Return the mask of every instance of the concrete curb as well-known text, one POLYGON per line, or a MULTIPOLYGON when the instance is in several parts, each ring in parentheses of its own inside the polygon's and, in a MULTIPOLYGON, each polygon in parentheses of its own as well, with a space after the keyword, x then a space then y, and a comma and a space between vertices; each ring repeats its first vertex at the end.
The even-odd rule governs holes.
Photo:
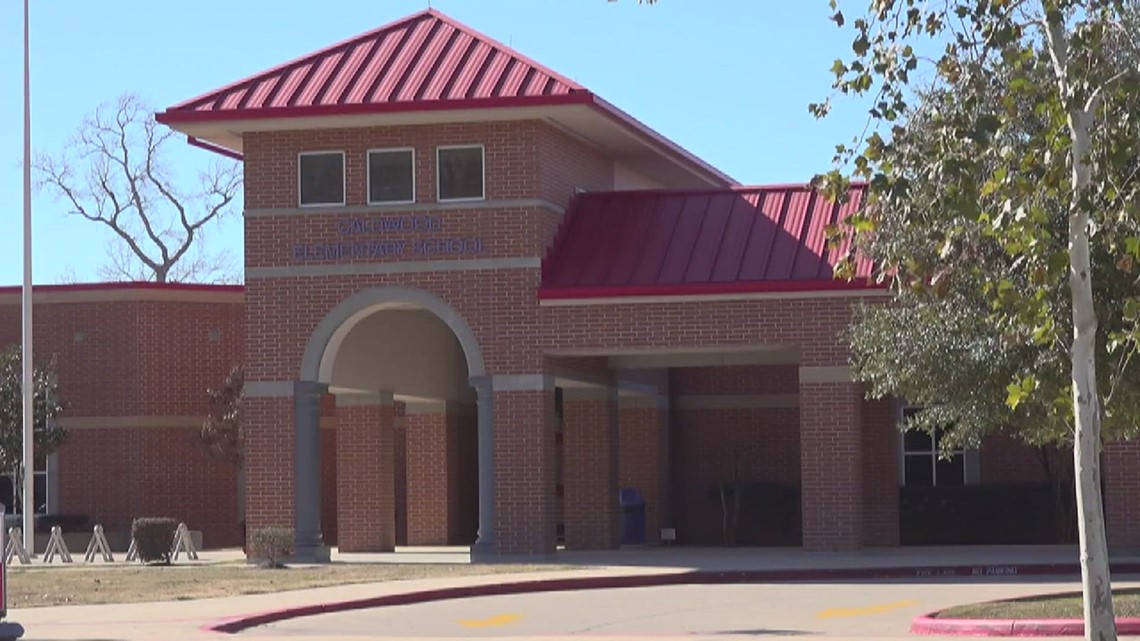
MULTIPOLYGON (((1079 564, 970 565, 829 569, 760 570, 750 571, 680 571, 667 573, 510 581, 481 585, 443 588, 325 603, 304 605, 229 618, 202 626, 203 631, 232 634, 254 627, 295 618, 362 609, 406 605, 445 600, 530 593, 684 585, 713 584, 905 579, 937 579, 1027 576, 1051 576, 1079 574, 1079 564)), ((1112 564, 1111 571, 1118 574, 1140 574, 1140 563, 1112 564)))
MULTIPOLYGON (((939 618, 935 612, 912 619, 911 633, 919 635, 1007 637, 1049 637, 1070 636, 1079 637, 1084 635, 1084 620, 1074 619, 965 619, 939 618)), ((1140 635, 1140 618, 1116 618, 1117 635, 1140 635)))

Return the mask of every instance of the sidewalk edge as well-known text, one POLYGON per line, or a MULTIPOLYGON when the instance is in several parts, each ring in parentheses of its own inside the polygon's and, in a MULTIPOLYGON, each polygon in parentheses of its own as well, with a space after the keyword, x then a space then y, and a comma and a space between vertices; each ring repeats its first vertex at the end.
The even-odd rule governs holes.
MULTIPOLYGON (((969 577, 1055 576, 1079 574, 1079 564, 1043 564, 924 566, 863 568, 718 571, 680 569, 676 572, 553 579, 511 580, 491 584, 422 590, 404 593, 297 606, 237 616, 209 623, 201 627, 203 631, 232 634, 254 627, 295 618, 354 610, 412 604, 455 599, 530 593, 704 584, 713 584, 905 579, 947 579, 969 577)), ((1121 574, 1140 574, 1140 562, 1114 564, 1110 571, 1121 574)), ((1138 632, 1140 619, 1136 619, 1138 632)))

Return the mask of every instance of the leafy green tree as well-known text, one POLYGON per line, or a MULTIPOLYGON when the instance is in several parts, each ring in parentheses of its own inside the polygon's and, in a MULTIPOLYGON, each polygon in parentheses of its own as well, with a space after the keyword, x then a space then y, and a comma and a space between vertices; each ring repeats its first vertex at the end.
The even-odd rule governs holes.
MULTIPOLYGON (((847 222, 857 234, 856 248, 874 258, 877 275, 896 292, 893 304, 866 310, 852 332, 856 372, 878 394, 899 394, 928 407, 914 427, 949 425, 948 442, 976 444, 985 433, 1000 428, 1015 429, 1030 441, 1071 443, 1074 458, 1086 639, 1115 639, 1099 462, 1102 439, 1129 435, 1136 430, 1140 383, 1132 361, 1140 345, 1140 270, 1140 214, 1137 210, 1140 146, 1140 59, 1136 0, 872 0, 866 14, 853 21, 852 57, 834 64, 836 92, 870 97, 870 123, 852 146, 839 145, 836 160, 869 185, 866 206, 847 222)), ((820 185, 836 198, 847 192, 848 178, 838 169, 821 178, 820 185)), ((827 102, 810 106, 819 117, 830 109, 827 102)), ((847 18, 837 9, 832 19, 842 28, 847 18)), ((838 270, 850 274, 850 261, 838 270)))
MULTIPOLYGON (((14 480, 16 506, 21 505, 23 472, 22 455, 23 440, 22 369, 20 352, 16 347, 0 348, 0 474, 11 475, 14 480)), ((33 377, 33 409, 34 449, 37 456, 46 456, 56 451, 67 439, 69 432, 55 421, 63 412, 65 407, 58 392, 53 365, 45 368, 35 367, 33 377)), ((14 511, 14 506, 8 506, 9 510, 14 511)))

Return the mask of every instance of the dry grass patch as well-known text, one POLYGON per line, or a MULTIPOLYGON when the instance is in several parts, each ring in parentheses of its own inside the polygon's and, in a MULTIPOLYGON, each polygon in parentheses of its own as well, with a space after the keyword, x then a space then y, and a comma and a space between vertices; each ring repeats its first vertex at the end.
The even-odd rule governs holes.
POLYGON ((360 583, 579 569, 553 565, 342 564, 295 567, 284 570, 265 570, 239 563, 214 565, 130 566, 10 567, 8 571, 8 604, 11 608, 184 600, 266 593, 360 583))
MULTIPOLYGON (((1068 593, 1038 596, 1002 601, 988 602, 958 606, 941 611, 938 616, 942 618, 986 619, 1035 619, 1050 618, 1079 619, 1083 617, 1081 593, 1068 593)), ((1140 588, 1113 590, 1115 613, 1117 617, 1140 617, 1140 588)))

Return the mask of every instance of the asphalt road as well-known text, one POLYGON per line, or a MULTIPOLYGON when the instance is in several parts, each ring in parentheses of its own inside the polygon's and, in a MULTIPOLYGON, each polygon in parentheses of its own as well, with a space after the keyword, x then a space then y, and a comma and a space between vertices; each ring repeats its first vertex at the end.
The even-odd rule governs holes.
POLYGON ((814 636, 841 638, 907 638, 912 617, 956 604, 1078 589, 1073 582, 1028 582, 1024 579, 929 583, 907 582, 856 582, 821 584, 793 583, 753 585, 704 585, 546 593, 474 598, 304 617, 256 628, 240 634, 249 637, 458 639, 463 638, 659 638, 680 637, 717 640, 795 638, 814 636))

